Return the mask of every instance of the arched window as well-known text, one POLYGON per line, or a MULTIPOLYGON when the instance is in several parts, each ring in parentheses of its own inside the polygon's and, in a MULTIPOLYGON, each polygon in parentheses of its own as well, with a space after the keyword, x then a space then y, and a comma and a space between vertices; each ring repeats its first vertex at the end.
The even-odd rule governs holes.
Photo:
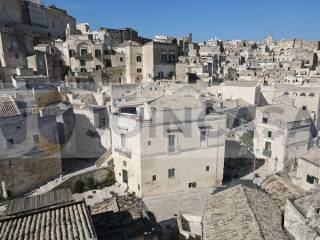
POLYGON ((314 97, 316 95, 314 93, 310 93, 309 96, 310 97, 314 97))
POLYGON ((306 94, 304 93, 300 93, 300 96, 306 96, 306 94))
POLYGON ((137 62, 142 62, 142 57, 141 56, 137 56, 136 59, 137 62))

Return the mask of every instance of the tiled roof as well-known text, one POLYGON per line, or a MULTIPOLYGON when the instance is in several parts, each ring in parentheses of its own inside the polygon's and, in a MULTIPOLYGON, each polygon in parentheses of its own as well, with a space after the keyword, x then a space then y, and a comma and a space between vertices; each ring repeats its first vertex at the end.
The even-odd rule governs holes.
POLYGON ((12 96, 0 96, 0 117, 10 117, 20 115, 20 112, 15 102, 11 97, 12 96))
POLYGON ((268 195, 262 191, 241 185, 236 186, 214 194, 208 202, 203 219, 203 224, 204 240, 223 240, 227 239, 248 240, 261 240, 266 239, 271 240, 278 239, 276 240, 288 239, 282 227, 281 218, 282 220, 282 212, 268 195))
POLYGON ((284 210, 288 198, 292 200, 297 198, 301 195, 303 191, 297 187, 293 185, 290 181, 279 176, 275 175, 265 180, 261 185, 261 186, 269 195, 276 203, 280 209, 284 210))
POLYGON ((52 207, 35 212, 31 212, 22 216, 16 217, 9 217, 3 220, 0 220, 0 239, 45 240, 43 239, 51 240, 55 239, 60 240, 73 240, 77 239, 82 240, 86 240, 97 239, 95 232, 92 226, 91 217, 85 204, 82 200, 81 202, 73 202, 60 206, 52 207))
POLYGON ((320 219, 318 214, 314 214, 318 208, 319 210, 320 205, 320 192, 316 193, 310 194, 304 197, 298 199, 294 201, 294 204, 303 216, 307 219, 308 219, 307 223, 309 227, 310 227, 318 232, 319 232, 320 226, 320 219))
POLYGON ((9 202, 6 212, 6 215, 10 215, 19 214, 30 211, 40 209, 54 205, 65 203, 72 201, 73 199, 70 189, 62 189, 43 194, 34 196, 15 199, 9 202))

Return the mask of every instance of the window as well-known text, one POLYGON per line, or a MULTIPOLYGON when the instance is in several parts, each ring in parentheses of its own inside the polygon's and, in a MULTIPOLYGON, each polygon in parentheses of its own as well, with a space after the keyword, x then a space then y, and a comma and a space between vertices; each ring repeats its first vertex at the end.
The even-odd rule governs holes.
POLYGON ((306 181, 311 184, 318 184, 318 178, 315 177, 310 175, 307 175, 306 181))
POLYGON ((100 65, 96 65, 96 70, 101 70, 101 66, 100 65))
POLYGON ((289 95, 289 93, 288 92, 284 92, 284 95, 289 95))
POLYGON ((156 181, 156 175, 153 175, 152 177, 152 181, 156 181))
POLYGON ((86 66, 86 64, 85 60, 80 60, 80 66, 86 66))
POLYGON ((36 134, 34 135, 33 136, 33 144, 35 144, 39 143, 39 136, 40 135, 36 134))
POLYGON ((175 176, 175 168, 171 168, 173 169, 168 169, 168 178, 174 178, 175 176))
POLYGON ((189 184, 189 188, 196 188, 196 182, 192 182, 190 183, 189 184))
POLYGON ((159 79, 163 79, 164 74, 162 73, 164 72, 159 72, 158 75, 159 79))
POLYGON ((171 134, 171 135, 168 136, 168 152, 175 152, 176 150, 176 141, 175 143, 176 139, 176 135, 171 134))
POLYGON ((148 141, 148 145, 150 146, 151 145, 151 141, 148 141))
POLYGON ((137 73, 141 73, 142 71, 141 67, 140 69, 139 67, 137 70, 137 73))
POLYGON ((309 96, 310 97, 314 97, 316 95, 314 93, 310 93, 309 96))
POLYGON ((272 138, 272 131, 268 131, 267 136, 269 137, 267 138, 272 138))
POLYGON ((128 174, 127 170, 123 169, 122 170, 122 179, 124 183, 128 183, 128 174))
POLYGON ((207 146, 207 130, 201 130, 200 133, 200 146, 207 146))
POLYGON ((306 96, 306 94, 304 93, 300 93, 300 96, 306 96))
POLYGON ((123 62, 123 57, 120 57, 120 62, 123 62))
POLYGON ((104 118, 102 119, 101 120, 100 127, 102 128, 106 126, 106 119, 104 118))
POLYGON ((81 49, 80 51, 81 57, 87 57, 88 53, 87 49, 81 49))
POLYGON ((263 124, 264 123, 268 123, 268 118, 264 117, 262 119, 263 124))
POLYGON ((86 68, 82 68, 81 67, 80 72, 87 72, 86 68))
POLYGON ((122 133, 121 134, 121 148, 122 150, 126 150, 126 134, 122 133))
POLYGON ((101 55, 101 50, 97 49, 96 51, 95 49, 95 56, 96 58, 100 58, 102 54, 101 55))
POLYGON ((136 62, 142 62, 142 57, 141 56, 137 56, 136 60, 138 61, 136 62))
POLYGON ((104 66, 107 67, 111 67, 112 65, 112 63, 110 59, 106 59, 104 62, 104 66))
POLYGON ((169 63, 174 63, 175 59, 175 54, 169 54, 169 63))
POLYGON ((208 172, 210 168, 209 166, 206 166, 206 171, 208 172))
POLYGON ((9 149, 13 147, 14 145, 14 139, 12 138, 8 138, 10 139, 6 139, 7 144, 7 148, 9 149))
POLYGON ((74 51, 75 50, 70 49, 69 52, 69 57, 74 57, 75 56, 74 51))
POLYGON ((167 61, 167 54, 163 53, 165 54, 161 54, 161 63, 166 63, 167 61))

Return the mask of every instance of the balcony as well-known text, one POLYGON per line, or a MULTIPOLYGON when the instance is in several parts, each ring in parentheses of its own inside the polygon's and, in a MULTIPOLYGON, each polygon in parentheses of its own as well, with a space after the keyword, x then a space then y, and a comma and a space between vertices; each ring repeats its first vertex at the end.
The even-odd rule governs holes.
POLYGON ((80 59, 87 60, 93 59, 93 57, 91 53, 86 53, 88 54, 78 54, 77 53, 76 58, 80 59))
POLYGON ((181 146, 176 146, 174 145, 170 146, 169 144, 168 149, 168 153, 171 154, 177 154, 181 152, 181 146))
POLYGON ((264 149, 263 151, 263 155, 266 157, 271 158, 272 155, 272 151, 267 149, 264 149))
POLYGON ((123 150, 123 149, 116 148, 115 151, 116 152, 123 156, 128 157, 126 158, 131 158, 131 151, 127 150, 123 150))

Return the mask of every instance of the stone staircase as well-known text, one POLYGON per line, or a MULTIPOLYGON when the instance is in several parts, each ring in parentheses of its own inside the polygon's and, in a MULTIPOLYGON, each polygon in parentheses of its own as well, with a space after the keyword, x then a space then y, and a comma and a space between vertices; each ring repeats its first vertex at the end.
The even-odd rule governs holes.
POLYGON ((102 155, 95 163, 96 168, 97 167, 100 167, 105 164, 107 164, 108 167, 109 163, 112 159, 111 160, 112 154, 112 150, 110 147, 109 150, 102 155))

